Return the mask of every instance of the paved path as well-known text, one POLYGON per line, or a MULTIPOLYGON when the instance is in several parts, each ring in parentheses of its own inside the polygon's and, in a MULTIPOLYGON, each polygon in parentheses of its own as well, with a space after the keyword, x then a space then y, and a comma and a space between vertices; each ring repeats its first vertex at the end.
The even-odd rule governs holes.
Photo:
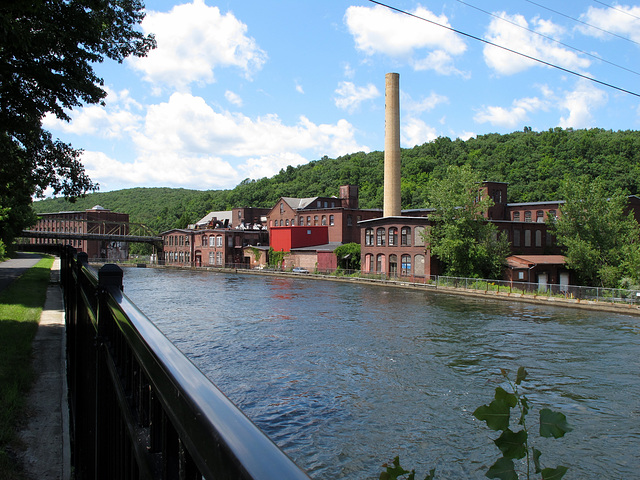
MULTIPOLYGON (((56 258, 51 270, 51 278, 37 332, 32 345, 33 366, 37 376, 28 397, 28 414, 26 423, 18 434, 25 447, 23 451, 18 452, 27 479, 34 480, 67 480, 71 478, 70 462, 69 425, 65 357, 65 327, 62 294, 59 282, 60 274, 60 259, 56 258)), ((17 258, 0 263, 0 291, 39 261, 42 256, 35 254, 19 253, 17 258)))
POLYGON ((41 259, 41 255, 37 254, 18 252, 16 258, 10 259, 0 263, 0 291, 4 290, 10 284, 27 270, 36 264, 41 259))

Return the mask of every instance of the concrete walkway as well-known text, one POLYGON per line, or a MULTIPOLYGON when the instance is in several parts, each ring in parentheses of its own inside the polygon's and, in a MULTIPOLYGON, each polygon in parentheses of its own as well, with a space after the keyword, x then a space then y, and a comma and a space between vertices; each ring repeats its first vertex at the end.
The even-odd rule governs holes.
MULTIPOLYGON (((56 257, 51 272, 51 278, 37 332, 32 345, 33 366, 36 373, 36 379, 29 394, 27 418, 22 430, 18 434, 25 448, 18 453, 26 478, 35 480, 52 479, 66 480, 71 479, 70 462, 69 424, 67 394, 65 352, 65 327, 62 294, 59 280, 60 276, 60 260, 56 257)), ((0 263, 0 291, 39 261, 42 256, 35 254, 19 253, 17 258, 0 263)))

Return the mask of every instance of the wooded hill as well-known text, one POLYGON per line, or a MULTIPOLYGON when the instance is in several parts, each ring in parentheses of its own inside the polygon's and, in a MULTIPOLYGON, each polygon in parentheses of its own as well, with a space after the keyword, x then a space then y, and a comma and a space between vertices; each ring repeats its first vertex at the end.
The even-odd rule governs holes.
MULTIPOLYGON (((528 202, 560 199, 557 192, 563 177, 575 178, 581 175, 603 178, 609 188, 621 187, 631 194, 640 194, 640 131, 612 131, 600 129, 578 130, 556 128, 541 132, 526 130, 503 135, 489 134, 463 141, 443 137, 410 149, 402 149, 402 209, 426 207, 425 186, 432 176, 441 177, 449 165, 469 165, 486 180, 509 183, 509 202, 528 202)), ((118 212, 129 213, 132 221, 144 223, 158 232, 173 228, 182 228, 214 210, 226 210, 235 207, 272 207, 280 196, 305 197, 339 195, 339 185, 351 184, 359 186, 360 208, 382 208, 383 194, 383 151, 368 153, 358 152, 334 159, 326 157, 297 167, 288 167, 272 177, 255 180, 246 179, 233 189, 204 191, 166 188, 138 188, 91 194, 72 203, 62 199, 50 199, 34 202, 34 210, 39 213, 86 209, 98 205, 118 212)))

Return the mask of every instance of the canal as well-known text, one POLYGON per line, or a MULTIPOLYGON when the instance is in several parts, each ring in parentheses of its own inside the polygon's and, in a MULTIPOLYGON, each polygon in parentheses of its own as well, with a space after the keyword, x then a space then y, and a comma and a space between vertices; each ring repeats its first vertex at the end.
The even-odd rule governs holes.
POLYGON ((534 408, 528 420, 544 466, 569 466, 565 479, 597 478, 602 479, 637 478, 640 467, 640 317, 485 300, 381 286, 349 284, 308 279, 173 270, 125 268, 124 291, 209 378, 314 479, 378 479, 383 464, 398 454, 404 467, 415 468, 420 479, 434 466, 437 479, 482 479, 486 470, 500 455, 491 440, 498 435, 471 416, 476 407, 490 402, 496 385, 504 385, 498 369, 525 366, 529 372, 526 394, 534 408), (537 411, 545 406, 564 413, 574 430, 560 440, 537 439, 537 411))

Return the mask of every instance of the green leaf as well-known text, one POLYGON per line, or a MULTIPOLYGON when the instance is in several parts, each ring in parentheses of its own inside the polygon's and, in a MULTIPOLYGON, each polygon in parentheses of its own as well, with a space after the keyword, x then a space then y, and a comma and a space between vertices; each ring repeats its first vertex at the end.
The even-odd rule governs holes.
POLYGON ((515 459, 519 459, 525 457, 526 451, 527 432, 523 430, 516 432, 511 431, 510 429, 506 429, 494 442, 503 454, 504 458, 515 459))
POLYGON ((510 409, 516 405, 517 401, 515 395, 509 393, 497 386, 494 400, 488 405, 484 405, 477 408, 473 414, 478 420, 485 421, 488 427, 494 430, 505 430, 509 428, 510 413, 510 409))
POLYGON ((526 369, 522 366, 518 368, 515 384, 520 385, 522 381, 526 380, 527 374, 526 369))
POLYGON ((563 466, 559 466, 554 469, 550 468, 546 468, 542 470, 541 474, 543 480, 560 480, 568 470, 568 468, 563 466))
POLYGON ((572 429, 567 422, 564 414, 558 412, 554 412, 546 408, 540 411, 540 435, 547 438, 551 437, 558 438, 562 437, 566 433, 572 430, 572 429))
POLYGON ((529 407, 527 398, 525 396, 521 396, 520 398, 520 402, 522 407, 522 411, 521 416, 518 423, 520 425, 524 425, 525 423, 525 418, 529 411, 529 407))
POLYGON ((535 473, 540 473, 541 471, 540 461, 539 460, 542 453, 537 449, 533 448, 532 447, 533 453, 533 459, 535 467, 535 473))
POLYGON ((384 464, 383 467, 386 467, 386 471, 383 471, 380 475, 380 480, 397 480, 400 475, 410 474, 406 480, 413 480, 415 475, 415 471, 408 471, 403 469, 400 465, 399 456, 396 456, 393 461, 393 467, 389 466, 388 464, 384 464))
POLYGON ((489 478, 497 478, 503 480, 518 480, 518 476, 515 470, 513 460, 502 457, 492 465, 486 473, 485 476, 489 478))

